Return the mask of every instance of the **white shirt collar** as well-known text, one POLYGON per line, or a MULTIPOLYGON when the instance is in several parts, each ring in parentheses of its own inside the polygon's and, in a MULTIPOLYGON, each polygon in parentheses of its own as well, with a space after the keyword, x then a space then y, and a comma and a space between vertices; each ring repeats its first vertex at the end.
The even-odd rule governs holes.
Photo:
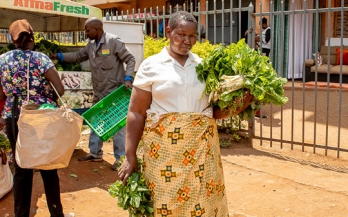
MULTIPOLYGON (((168 47, 165 47, 161 50, 160 54, 163 63, 166 62, 174 60, 172 59, 174 58, 170 56, 167 50, 168 47)), ((189 56, 187 60, 188 61, 199 63, 201 62, 201 58, 199 57, 195 54, 193 54, 190 50, 188 54, 189 56)))

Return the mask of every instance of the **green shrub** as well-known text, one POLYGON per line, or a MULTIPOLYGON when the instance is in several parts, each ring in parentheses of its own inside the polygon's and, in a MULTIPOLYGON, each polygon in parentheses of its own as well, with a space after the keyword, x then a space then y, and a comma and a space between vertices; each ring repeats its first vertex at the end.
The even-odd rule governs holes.
MULTIPOLYGON (((155 54, 159 53, 164 47, 169 46, 169 40, 165 38, 156 39, 146 35, 145 37, 144 44, 144 59, 155 54)), ((191 51, 196 54, 203 59, 207 57, 218 45, 214 45, 212 44, 207 40, 206 39, 203 43, 197 42, 193 47, 191 51)))
POLYGON ((144 59, 148 58, 148 57, 158 53, 160 53, 160 52, 164 47, 169 46, 169 40, 165 39, 167 38, 156 39, 149 36, 145 35, 144 46, 144 59))
MULTIPOLYGON (((35 43, 34 50, 37 51, 44 53, 48 56, 50 56, 55 53, 60 52, 68 52, 68 50, 66 46, 72 46, 72 44, 63 44, 56 41, 45 40, 39 33, 35 33, 34 38, 35 36, 35 43)), ((82 71, 82 69, 80 63, 74 63, 58 62, 57 60, 53 60, 54 64, 58 71, 82 71)), ((11 44, 9 44, 5 47, 0 47, 0 54, 2 54, 14 49, 16 48, 12 42, 11 44)), ((78 44, 82 45, 86 43, 81 44, 82 43, 78 44)))

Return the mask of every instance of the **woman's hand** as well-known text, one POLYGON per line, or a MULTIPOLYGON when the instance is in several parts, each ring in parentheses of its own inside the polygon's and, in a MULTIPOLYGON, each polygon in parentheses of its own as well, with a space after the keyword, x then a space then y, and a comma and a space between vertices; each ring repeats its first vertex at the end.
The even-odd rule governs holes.
POLYGON ((134 87, 132 86, 132 82, 130 81, 125 81, 125 85, 127 89, 134 87))
POLYGON ((119 170, 118 174, 123 183, 123 185, 126 185, 126 182, 127 180, 134 171, 137 171, 138 166, 137 163, 137 159, 136 157, 132 158, 134 157, 130 158, 126 158, 123 162, 119 170))

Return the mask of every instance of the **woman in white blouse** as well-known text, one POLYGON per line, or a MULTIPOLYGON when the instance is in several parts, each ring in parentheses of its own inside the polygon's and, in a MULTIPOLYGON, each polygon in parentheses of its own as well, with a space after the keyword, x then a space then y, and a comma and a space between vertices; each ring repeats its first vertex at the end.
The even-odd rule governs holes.
POLYGON ((141 64, 134 80, 126 127, 126 159, 118 172, 125 185, 127 179, 137 167, 137 160, 136 151, 140 140, 142 140, 144 148, 143 158, 144 162, 144 176, 150 188, 155 210, 154 215, 171 214, 171 216, 199 216, 203 214, 207 216, 228 216, 228 209, 220 154, 219 139, 215 119, 228 117, 229 113, 209 106, 208 96, 202 95, 205 85, 198 80, 195 68, 202 60, 190 51, 197 40, 197 20, 189 13, 182 10, 171 15, 165 34, 170 38, 170 46, 165 48, 160 53, 146 59, 141 64))

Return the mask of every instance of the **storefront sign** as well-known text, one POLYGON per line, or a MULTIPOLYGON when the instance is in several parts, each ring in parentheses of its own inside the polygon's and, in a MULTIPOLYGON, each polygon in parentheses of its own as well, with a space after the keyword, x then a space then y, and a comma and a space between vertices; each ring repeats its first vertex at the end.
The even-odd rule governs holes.
POLYGON ((62 15, 88 18, 93 16, 101 18, 101 9, 97 8, 87 5, 85 5, 75 2, 63 0, 2 0, 2 4, 1 7, 17 10, 31 11, 38 12, 54 14, 62 15))

